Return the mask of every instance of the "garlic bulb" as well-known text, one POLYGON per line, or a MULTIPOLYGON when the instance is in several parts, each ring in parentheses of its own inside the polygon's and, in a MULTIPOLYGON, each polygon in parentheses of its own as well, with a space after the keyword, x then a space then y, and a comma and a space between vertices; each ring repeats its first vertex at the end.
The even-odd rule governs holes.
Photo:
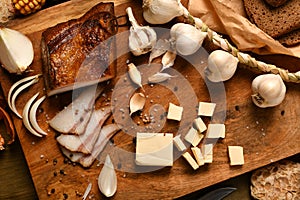
POLYGON ((184 10, 180 0, 143 0, 143 16, 145 20, 149 23, 154 24, 164 24, 170 21, 174 18, 183 15, 184 10))
POLYGON ((131 52, 136 56, 138 56, 150 52, 153 48, 155 46, 157 37, 155 32, 154 29, 148 26, 139 26, 137 22, 133 15, 133 13, 131 7, 128 7, 126 10, 127 13, 132 26, 130 27, 129 42, 129 47, 131 52))
POLYGON ((229 53, 225 51, 221 50, 216 50, 211 53, 210 54, 208 58, 208 65, 206 69, 205 70, 205 74, 208 79, 213 82, 219 82, 229 80, 234 74, 236 70, 238 63, 238 59, 229 53))
POLYGON ((8 28, 0 27, 0 61, 2 65, 8 72, 20 74, 25 71, 32 62, 34 57, 34 52, 32 43, 28 37, 17 31, 8 28))
POLYGON ((178 23, 174 25, 173 25, 170 31, 171 41, 174 42, 176 51, 183 55, 191 55, 195 53, 201 46, 207 34, 206 32, 203 32, 192 25, 183 23, 178 23))
POLYGON ((278 105, 284 100, 286 91, 286 87, 280 75, 270 74, 264 74, 266 75, 261 75, 255 78, 252 83, 252 90, 254 93, 252 96, 252 100, 256 106, 263 108, 269 107, 273 107, 278 105))
POLYGON ((98 180, 98 186, 100 190, 106 197, 110 197, 114 195, 117 189, 117 179, 113 164, 111 160, 109 155, 107 155, 104 165, 99 175, 98 180))

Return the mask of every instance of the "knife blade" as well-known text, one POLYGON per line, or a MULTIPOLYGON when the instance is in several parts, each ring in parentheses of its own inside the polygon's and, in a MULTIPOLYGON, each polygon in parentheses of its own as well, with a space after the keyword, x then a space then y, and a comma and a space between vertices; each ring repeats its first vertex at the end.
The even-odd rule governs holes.
POLYGON ((238 188, 230 187, 222 187, 224 188, 219 188, 207 193, 203 196, 199 197, 201 198, 195 198, 198 200, 222 200, 222 199, 230 194, 236 190, 238 188))

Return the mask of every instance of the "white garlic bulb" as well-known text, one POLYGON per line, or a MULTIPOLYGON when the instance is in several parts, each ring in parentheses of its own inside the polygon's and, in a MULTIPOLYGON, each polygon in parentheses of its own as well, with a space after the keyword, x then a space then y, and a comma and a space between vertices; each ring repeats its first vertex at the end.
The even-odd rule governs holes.
POLYGON ((152 50, 156 43, 157 38, 156 33, 153 28, 152 28, 148 26, 140 26, 137 22, 133 15, 133 13, 131 7, 128 7, 126 10, 127 13, 132 26, 130 27, 129 44, 129 48, 132 53, 136 56, 137 56, 148 53, 152 50))
POLYGON ((32 62, 34 57, 34 52, 32 43, 29 38, 22 34, 21 32, 14 30, 8 28, 0 27, 0 61, 2 65, 8 72, 20 74, 26 70, 32 62))
POLYGON ((173 25, 170 31, 171 41, 174 42, 175 47, 176 51, 182 55, 191 55, 195 53, 201 46, 207 34, 206 32, 203 32, 192 25, 183 23, 178 23, 174 25, 173 25))
POLYGON ((143 16, 145 20, 149 23, 154 24, 163 24, 167 23, 177 16, 179 16, 183 15, 184 10, 180 0, 143 0, 143 16))
POLYGON ((269 107, 273 107, 278 105, 284 100, 286 92, 286 87, 280 75, 270 74, 267 74, 258 76, 253 80, 252 85, 252 90, 254 94, 252 96, 252 100, 256 106, 263 108, 269 107))
POLYGON ((220 82, 228 80, 233 76, 237 68, 238 63, 238 59, 229 53, 225 51, 221 50, 216 50, 211 53, 210 54, 208 58, 208 65, 206 69, 205 70, 205 74, 208 79, 213 82, 220 82))

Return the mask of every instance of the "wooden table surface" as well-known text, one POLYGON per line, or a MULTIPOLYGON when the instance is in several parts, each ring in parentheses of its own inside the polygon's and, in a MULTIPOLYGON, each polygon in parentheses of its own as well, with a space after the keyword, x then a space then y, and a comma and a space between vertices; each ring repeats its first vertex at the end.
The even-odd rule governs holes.
MULTIPOLYGON (((33 183, 29 169, 24 156, 23 151, 18 138, 16 138, 16 141, 11 145, 7 147, 4 151, 0 151, 0 200, 5 199, 14 199, 31 200, 38 199, 33 183)), ((200 195, 219 187, 225 186, 229 186, 238 188, 238 190, 225 199, 241 199, 246 200, 251 199, 250 194, 250 182, 251 172, 229 179, 225 181, 201 190, 192 194, 182 197, 182 199, 194 199, 195 196, 200 195)), ((272 57, 267 56, 262 58, 267 61, 271 61, 279 63, 285 62, 284 65, 290 66, 289 70, 296 70, 293 67, 296 62, 294 59, 286 60, 284 56, 270 56, 272 57)), ((0 134, 5 134, 5 129, 3 124, 1 120, 0 127, 0 134)), ((288 159, 291 159, 299 161, 299 153, 297 155, 288 159)))

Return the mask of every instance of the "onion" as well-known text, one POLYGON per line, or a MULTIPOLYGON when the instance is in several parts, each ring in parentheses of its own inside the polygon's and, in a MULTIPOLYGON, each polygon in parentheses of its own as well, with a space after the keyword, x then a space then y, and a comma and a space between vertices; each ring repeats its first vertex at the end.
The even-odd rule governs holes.
POLYGON ((23 116, 23 123, 28 130, 29 131, 34 135, 40 137, 42 137, 42 135, 35 130, 31 125, 29 119, 29 111, 31 106, 33 102, 37 97, 39 94, 39 92, 37 93, 27 101, 26 105, 24 106, 23 113, 22 118, 23 116))
POLYGON ((38 124, 36 118, 37 109, 41 103, 45 100, 46 96, 44 96, 42 97, 35 102, 32 106, 29 113, 29 121, 34 129, 38 132, 43 135, 47 135, 47 133, 43 130, 41 128, 38 124))

